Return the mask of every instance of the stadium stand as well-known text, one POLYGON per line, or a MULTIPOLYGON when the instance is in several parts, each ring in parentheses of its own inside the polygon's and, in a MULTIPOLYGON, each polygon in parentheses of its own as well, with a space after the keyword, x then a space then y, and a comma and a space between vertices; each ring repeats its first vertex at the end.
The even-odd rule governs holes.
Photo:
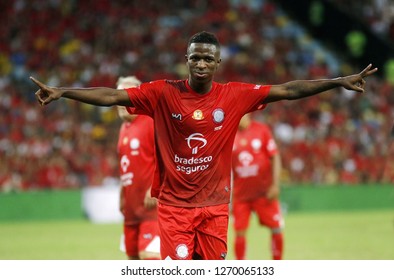
MULTIPOLYGON (((99 108, 67 100, 56 102, 44 108, 37 105, 34 97, 35 87, 27 77, 34 76, 52 85, 61 86, 103 86, 114 87, 118 76, 133 74, 143 81, 166 78, 172 79, 185 78, 184 56, 186 41, 191 34, 203 30, 215 32, 221 41, 223 63, 216 79, 223 82, 231 80, 273 84, 295 79, 304 79, 343 75, 361 70, 339 59, 336 54, 314 39, 299 25, 291 20, 274 1, 262 0, 241 1, 237 0, 219 1, 210 0, 172 1, 145 0, 143 6, 136 1, 111 1, 13 0, 0 3, 0 17, 3 23, 0 27, 0 190, 65 189, 116 183, 117 174, 116 149, 117 133, 120 123, 114 108, 99 108)), ((369 77, 367 85, 367 94, 357 95, 351 92, 336 94, 325 94, 306 100, 283 102, 270 106, 260 116, 272 126, 283 156, 284 172, 282 181, 286 184, 310 183, 315 184, 344 184, 377 183, 381 177, 389 144, 389 138, 394 110, 393 84, 384 79, 369 77)))

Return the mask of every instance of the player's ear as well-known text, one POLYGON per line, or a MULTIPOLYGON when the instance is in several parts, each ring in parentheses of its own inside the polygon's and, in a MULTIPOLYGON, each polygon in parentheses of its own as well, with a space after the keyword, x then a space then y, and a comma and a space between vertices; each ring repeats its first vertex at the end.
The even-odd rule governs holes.
POLYGON ((221 58, 219 58, 216 62, 216 69, 218 69, 220 65, 221 61, 221 58))

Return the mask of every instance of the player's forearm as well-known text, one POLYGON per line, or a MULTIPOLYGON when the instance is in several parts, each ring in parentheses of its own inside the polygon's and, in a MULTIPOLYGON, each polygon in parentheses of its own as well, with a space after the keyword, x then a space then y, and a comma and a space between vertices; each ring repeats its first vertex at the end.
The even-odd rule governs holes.
POLYGON ((292 100, 294 99, 298 99, 310 96, 326 91, 342 86, 341 80, 344 78, 337 78, 333 79, 309 80, 299 80, 293 81, 283 84, 287 93, 286 99, 292 100))
POLYGON ((289 82, 279 85, 273 85, 270 90, 270 93, 264 101, 264 103, 268 103, 277 101, 282 100, 293 100, 303 98, 317 94, 328 90, 342 86, 345 83, 344 78, 338 78, 334 79, 308 80, 297 80, 289 82))
POLYGON ((127 96, 128 95, 121 92, 124 90, 118 90, 110 88, 100 87, 94 88, 58 88, 61 92, 61 97, 76 100, 85 103, 93 105, 102 106, 107 106, 118 105, 129 106, 131 105, 130 101, 127 96))

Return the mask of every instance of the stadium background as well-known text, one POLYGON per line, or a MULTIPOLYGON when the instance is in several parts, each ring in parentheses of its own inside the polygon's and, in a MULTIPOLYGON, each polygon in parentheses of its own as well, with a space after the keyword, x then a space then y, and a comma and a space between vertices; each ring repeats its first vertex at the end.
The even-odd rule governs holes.
MULTIPOLYGON (((366 93, 361 95, 339 90, 304 100, 276 103, 257 115, 272 127, 283 157, 282 194, 290 219, 292 211, 314 213, 331 210, 343 213, 351 211, 383 211, 381 216, 386 217, 394 208, 392 185, 394 175, 389 170, 394 161, 389 159, 394 110, 394 54, 393 50, 394 30, 394 4, 389 1, 294 1, 240 0, 218 1, 201 0, 185 1, 117 1, 16 0, 0 2, 0 195, 1 225, 28 220, 44 220, 85 219, 80 200, 81 190, 117 184, 116 144, 120 122, 114 108, 98 108, 67 100, 61 100, 43 108, 36 103, 34 95, 36 88, 27 77, 33 76, 54 86, 103 86, 114 87, 118 77, 132 74, 144 81, 165 78, 171 79, 184 78, 186 73, 184 58, 186 43, 190 35, 201 30, 211 31, 217 34, 222 44, 222 63, 216 80, 225 82, 231 80, 270 84, 280 83, 295 79, 311 79, 340 76, 358 72, 371 62, 379 68, 379 74, 368 78, 366 93)), ((392 227, 384 233, 393 235, 393 215, 383 223, 392 227)), ((0 251, 5 252, 2 258, 7 258, 6 246, 1 242, 0 251)), ((346 257, 339 252, 337 258, 346 257)), ((383 240, 383 235, 373 237, 383 240)), ((394 259, 393 254, 384 257, 394 259)))

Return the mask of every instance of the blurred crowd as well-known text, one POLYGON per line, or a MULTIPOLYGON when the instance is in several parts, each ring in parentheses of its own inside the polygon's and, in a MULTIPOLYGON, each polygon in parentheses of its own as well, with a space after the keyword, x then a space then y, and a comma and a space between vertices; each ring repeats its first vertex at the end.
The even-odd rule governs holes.
POLYGON ((391 0, 366 0, 362 1, 358 0, 327 0, 332 2, 336 5, 342 10, 352 14, 352 16, 365 23, 370 27, 372 31, 386 39, 390 41, 394 41, 394 2, 391 0))
MULTIPOLYGON (((362 70, 337 59, 335 54, 309 37, 302 27, 291 21, 275 3, 267 0, 230 0, 226 1, 204 0, 142 1, 116 0, 15 0, 0 2, 0 145, 0 190, 65 189, 116 184, 118 179, 116 145, 120 123, 115 108, 100 108, 63 99, 41 108, 34 98, 36 88, 28 77, 33 76, 49 85, 83 87, 105 86, 114 88, 118 76, 135 75, 142 81, 186 78, 185 55, 187 40, 193 34, 202 30, 214 32, 222 44, 222 63, 216 80, 220 82, 235 81, 274 84, 296 79, 311 79, 348 75, 362 70)), ((389 146, 394 107, 393 84, 374 76, 368 78, 366 95, 340 90, 303 100, 275 103, 255 116, 272 127, 282 153, 284 169, 282 181, 286 184, 295 185, 300 183, 321 184, 352 184, 380 182, 389 146)))

